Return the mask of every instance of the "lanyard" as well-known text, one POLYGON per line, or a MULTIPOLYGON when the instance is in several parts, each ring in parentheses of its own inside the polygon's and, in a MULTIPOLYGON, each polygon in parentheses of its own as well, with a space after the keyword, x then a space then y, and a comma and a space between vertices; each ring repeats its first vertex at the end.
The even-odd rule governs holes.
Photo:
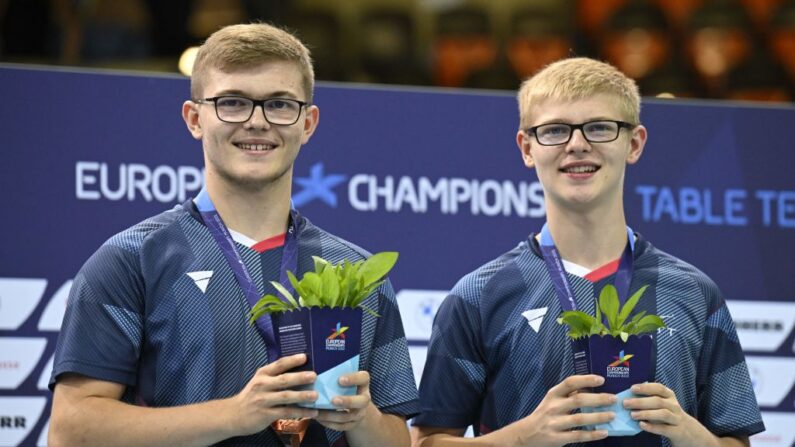
MULTIPOLYGON (((559 253, 546 223, 541 230, 540 239, 540 248, 548 271, 563 310, 577 310, 575 298, 559 253)), ((617 290, 620 302, 624 303, 628 297, 633 267, 634 243, 634 235, 631 228, 627 225, 627 232, 628 242, 620 260, 615 280, 615 286, 617 290)))
MULTIPOLYGON (((540 234, 540 247, 547 270, 552 281, 562 308, 567 311, 577 309, 575 298, 559 253, 555 245, 547 224, 545 223, 540 234)), ((615 280, 615 284, 621 304, 625 302, 628 296, 633 267, 634 243, 634 234, 628 225, 627 232, 628 242, 620 260, 615 280)), ((575 374, 588 374, 590 370, 589 349, 587 337, 577 340, 571 340, 575 374)))
MULTIPOLYGON (((259 292, 235 246, 232 236, 216 210, 205 188, 203 188, 197 196, 195 202, 202 219, 222 252, 229 266, 232 270, 251 307, 257 303, 261 297, 259 292)), ((287 270, 297 272, 297 234, 296 227, 298 220, 298 213, 291 208, 287 233, 285 239, 280 267, 280 282, 286 289, 292 293, 293 289, 287 275, 287 270)), ((268 361, 273 362, 277 360, 279 355, 272 323, 270 316, 266 314, 256 320, 257 328, 265 340, 268 352, 268 361)))

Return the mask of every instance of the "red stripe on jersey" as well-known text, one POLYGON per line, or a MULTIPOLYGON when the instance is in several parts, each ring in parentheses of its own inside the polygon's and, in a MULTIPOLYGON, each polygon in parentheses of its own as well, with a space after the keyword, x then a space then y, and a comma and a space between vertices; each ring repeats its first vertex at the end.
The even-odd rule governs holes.
POLYGON ((272 237, 261 241, 253 245, 251 248, 259 253, 263 253, 271 249, 279 247, 284 245, 285 241, 286 233, 272 237))
POLYGON ((619 266, 620 258, 619 258, 604 265, 592 271, 583 277, 592 282, 596 282, 613 274, 617 272, 619 266))

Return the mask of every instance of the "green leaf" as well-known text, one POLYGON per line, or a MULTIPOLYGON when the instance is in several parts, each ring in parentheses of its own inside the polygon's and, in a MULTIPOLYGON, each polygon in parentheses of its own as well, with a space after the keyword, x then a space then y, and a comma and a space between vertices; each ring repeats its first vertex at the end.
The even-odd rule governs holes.
POLYGON ((659 329, 665 327, 665 323, 659 316, 653 315, 646 315, 638 321, 635 330, 636 334, 652 333, 657 331, 659 329))
POLYGON ((559 324, 565 324, 569 326, 570 330, 570 338, 573 333, 576 338, 591 334, 594 326, 598 326, 598 323, 595 318, 581 311, 566 311, 561 313, 561 315, 558 319, 559 324))
POLYGON ((351 299, 350 303, 350 307, 358 307, 366 298, 383 284, 386 281, 384 280, 371 284, 360 291, 351 299))
POLYGON ((261 298, 253 307, 249 313, 249 322, 253 324, 256 319, 267 313, 280 312, 288 310, 288 309, 285 303, 277 297, 269 294, 261 298))
POLYGON ((373 255, 363 263, 358 273, 359 273, 364 282, 364 287, 379 280, 385 276, 392 268, 395 264, 398 258, 398 252, 382 252, 373 255))
POLYGON ((626 343, 630 334, 629 334, 626 332, 623 331, 619 334, 622 341, 626 343))
POLYGON ((613 285, 608 284, 601 291, 599 299, 599 306, 607 319, 611 331, 617 328, 617 324, 619 304, 619 298, 616 289, 613 285))
POLYGON ((647 288, 649 286, 644 285, 626 301, 620 312, 618 316, 617 323, 617 327, 621 327, 629 316, 636 306, 639 300, 647 288))
POLYGON ((375 317, 380 317, 380 315, 368 307, 363 305, 362 305, 358 307, 360 307, 365 311, 374 316, 375 317))
POLYGON ((298 303, 289 291, 281 284, 277 281, 271 281, 271 284, 287 299, 289 303, 294 309, 299 307, 298 303))
POLYGON ((337 301, 339 297, 339 279, 332 268, 326 268, 320 276, 322 281, 322 286, 321 299, 330 307, 334 307, 337 305, 337 301))
POLYGON ((314 260, 314 265, 315 273, 319 274, 322 273, 326 266, 330 265, 330 263, 324 259, 317 256, 312 256, 313 262, 314 260))

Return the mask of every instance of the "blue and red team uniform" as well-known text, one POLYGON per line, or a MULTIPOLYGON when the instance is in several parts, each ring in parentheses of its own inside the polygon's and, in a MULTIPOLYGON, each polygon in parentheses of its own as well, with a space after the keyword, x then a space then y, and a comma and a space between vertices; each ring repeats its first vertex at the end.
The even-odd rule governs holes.
MULTIPOLYGON (((421 412, 412 423, 416 425, 464 429, 471 425, 477 435, 497 430, 531 414, 552 387, 574 374, 571 344, 566 335, 566 327, 555 322, 562 310, 536 239, 532 236, 513 249, 462 278, 446 298, 435 317, 427 360, 420 385, 421 412), (535 315, 546 313, 536 331, 521 313, 536 309, 535 315)), ((749 436, 764 430, 763 424, 743 354, 731 316, 716 284, 696 268, 660 250, 636 233, 633 271, 630 288, 630 295, 645 285, 649 285, 635 310, 661 315, 668 327, 654 336, 654 380, 674 391, 683 410, 693 416, 715 435, 749 436)), ((579 309, 594 315, 595 298, 605 285, 614 283, 619 262, 615 261, 582 277, 566 271, 579 309)), ((643 444, 671 446, 667 439, 644 432, 632 438, 608 438, 603 444, 608 445, 644 440, 643 444)))
MULTIPOLYGON (((57 345, 50 387, 66 372, 126 385, 123 401, 133 404, 156 407, 177 406, 230 397, 241 391, 258 369, 269 362, 265 341, 255 326, 248 323, 249 304, 226 261, 191 200, 119 233, 106 241, 81 269, 74 281, 57 345)), ((391 283, 387 281, 362 303, 380 314, 380 318, 363 313, 360 369, 371 373, 370 393, 373 403, 384 413, 411 417, 419 411, 418 397, 402 324, 391 283)), ((294 224, 298 235, 298 277, 314 269, 313 254, 335 263, 345 259, 355 262, 370 255, 366 251, 326 232, 300 216, 294 224)), ((236 242, 236 246, 261 295, 277 293, 270 281, 279 279, 284 240, 283 236, 253 244, 236 242)), ((339 447, 347 445, 344 433, 328 429, 313 420, 303 441, 303 445, 339 447)), ((269 428, 255 435, 229 439, 217 445, 284 446, 277 435, 269 428)))

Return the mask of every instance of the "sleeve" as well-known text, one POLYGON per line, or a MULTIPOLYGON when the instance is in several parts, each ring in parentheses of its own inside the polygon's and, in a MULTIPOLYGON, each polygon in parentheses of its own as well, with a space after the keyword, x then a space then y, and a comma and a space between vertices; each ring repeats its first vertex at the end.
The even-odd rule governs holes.
POLYGON ((697 373, 697 392, 698 418, 705 427, 717 436, 749 436, 765 430, 742 349, 729 311, 716 286, 712 285, 706 294, 713 304, 705 325, 703 343, 697 373))
POLYGON ((143 335, 142 331, 143 287, 138 259, 135 253, 120 247, 106 244, 101 247, 86 263, 78 273, 70 291, 63 322, 56 346, 53 369, 49 384, 50 389, 54 388, 59 376, 65 373, 76 373, 98 379, 131 386, 136 384, 137 370, 143 335))
MULTIPOLYGON (((378 300, 377 306, 379 317, 367 316, 364 325, 369 320, 374 326, 373 339, 368 358, 363 360, 371 377, 370 386, 371 398, 374 404, 384 413, 400 415, 409 418, 415 415, 419 409, 419 399, 405 335, 399 310, 392 284, 388 281, 371 297, 378 300)), ((372 309, 375 305, 365 302, 364 304, 372 309)))
POLYGON ((487 368, 484 358, 480 330, 481 325, 477 307, 456 292, 462 289, 457 286, 444 300, 437 313, 434 320, 427 358, 420 386, 420 415, 414 419, 413 425, 455 428, 464 428, 470 425, 479 426, 479 416, 485 390, 487 368))

